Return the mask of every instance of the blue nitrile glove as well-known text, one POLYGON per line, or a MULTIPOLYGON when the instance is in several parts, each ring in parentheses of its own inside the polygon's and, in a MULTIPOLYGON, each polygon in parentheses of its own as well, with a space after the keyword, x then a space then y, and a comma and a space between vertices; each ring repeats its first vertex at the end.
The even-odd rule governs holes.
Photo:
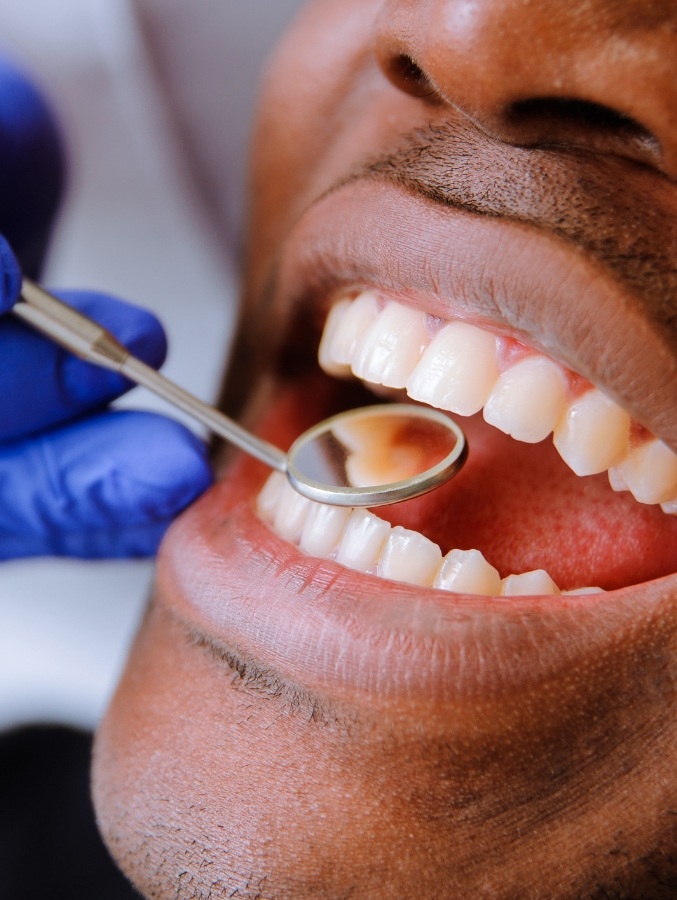
MULTIPOLYGON (((89 558, 153 555, 171 519, 209 485, 211 478, 204 445, 189 431, 171 419, 147 413, 105 410, 106 403, 132 386, 118 374, 84 363, 11 316, 0 317, 0 560, 37 555, 70 555, 89 558)), ((101 294, 67 292, 59 296, 94 318, 147 363, 159 367, 166 352, 164 332, 156 319, 145 311, 101 294)), ((10 309, 16 299, 20 283, 19 269, 6 242, 0 237, 0 314, 10 309)))
POLYGON ((0 230, 12 247, 26 276, 37 278, 48 241, 52 224, 62 192, 64 177, 65 161, 58 127, 44 99, 27 78, 11 64, 0 56, 0 230))
MULTIPOLYGON (((0 560, 42 554, 67 554, 87 557, 152 555, 170 519, 211 481, 204 447, 188 430, 163 417, 140 413, 105 411, 106 403, 130 386, 122 377, 81 362, 11 317, 1 317, 16 301, 21 281, 19 267, 6 241, 0 238, 0 560)), ((38 274, 62 190, 65 162, 58 128, 46 102, 27 78, 10 63, 0 57, 0 232, 13 248, 22 270, 33 278, 38 274)), ((165 354, 165 338, 159 323, 146 312, 100 295, 80 293, 66 297, 109 328, 146 362, 159 366, 165 354)))

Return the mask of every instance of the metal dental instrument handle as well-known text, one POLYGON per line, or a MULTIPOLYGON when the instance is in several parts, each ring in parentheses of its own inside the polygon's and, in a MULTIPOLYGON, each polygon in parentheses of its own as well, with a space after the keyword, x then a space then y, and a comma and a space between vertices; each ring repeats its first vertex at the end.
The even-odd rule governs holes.
POLYGON ((158 395, 205 425, 212 431, 271 468, 283 473, 298 492, 313 500, 340 506, 373 506, 397 502, 414 497, 433 489, 458 473, 467 458, 467 444, 462 430, 452 419, 437 410, 410 405, 381 405, 349 411, 330 418, 310 429, 298 438, 287 453, 252 434, 227 416, 183 389, 132 355, 109 331, 30 281, 24 278, 20 299, 13 308, 13 313, 34 328, 83 359, 120 373, 158 395))
POLYGON ((148 389, 195 418, 214 432, 267 465, 281 472, 286 472, 286 454, 271 444, 256 437, 226 416, 183 389, 134 356, 106 329, 25 278, 22 285, 21 298, 12 311, 23 320, 82 359, 121 373, 134 382, 148 389))

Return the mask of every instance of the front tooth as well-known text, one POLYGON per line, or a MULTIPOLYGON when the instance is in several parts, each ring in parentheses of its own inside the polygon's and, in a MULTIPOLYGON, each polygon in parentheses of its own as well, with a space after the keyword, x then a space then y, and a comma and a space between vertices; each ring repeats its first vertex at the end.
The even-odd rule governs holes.
POLYGON ((556 584, 544 570, 540 569, 520 574, 511 575, 503 579, 501 586, 501 596, 526 596, 560 594, 559 590, 556 584))
POLYGON ((438 546, 419 533, 396 525, 391 530, 385 542, 378 561, 377 574, 384 578, 422 586, 432 586, 437 571, 441 563, 442 555, 438 546))
POLYGON ((406 306, 391 302, 380 313, 377 319, 370 325, 359 344, 355 347, 352 368, 355 375, 367 381, 396 388, 404 387, 429 340, 425 314, 406 306))
POLYGON ((537 443, 548 436, 559 420, 564 409, 565 397, 565 387, 560 368, 549 360, 541 356, 530 356, 507 369, 501 376, 492 391, 484 408, 484 417, 487 422, 522 442, 537 443))
POLYGON ((390 525, 373 514, 361 509, 356 509, 351 512, 345 525, 337 551, 336 558, 337 562, 357 571, 368 572, 374 571, 382 548, 390 531, 390 525))
POLYGON ((322 369, 331 375, 341 377, 349 375, 351 370, 348 362, 340 361, 346 354, 348 347, 344 348, 342 338, 345 328, 343 324, 346 314, 353 304, 348 297, 336 303, 331 309, 325 324, 318 352, 318 360, 322 369))
POLYGON ((482 408, 498 376, 496 338, 490 333, 463 322, 452 322, 444 327, 429 344, 406 385, 408 394, 414 399, 466 416, 475 414, 482 408))
POLYGON ((350 509, 315 503, 308 512, 300 539, 300 546, 307 554, 321 558, 329 558, 338 546, 342 532, 350 515, 350 509))
POLYGON ((579 476, 596 474, 606 470, 623 460, 627 454, 631 417, 616 404, 597 389, 592 389, 571 404, 562 420, 555 430, 554 445, 568 466, 579 476))
POLYGON ((301 495, 285 480, 280 489, 277 499, 273 522, 275 530, 280 536, 292 542, 298 542, 304 527, 307 515, 313 502, 301 495))
POLYGON ((627 483, 621 474, 617 467, 611 467, 608 471, 608 476, 610 485, 614 491, 621 492, 629 490, 627 483))
POLYGON ((456 593, 475 594, 489 596, 499 596, 501 588, 501 580, 498 571, 486 561, 481 552, 477 550, 460 550, 456 549, 449 552, 445 557, 434 582, 434 587, 456 593))
POLYGON ((653 504, 669 502, 677 497, 677 455, 661 441, 652 439, 634 450, 619 464, 609 470, 609 476, 612 487, 618 491, 617 485, 625 485, 639 502, 653 504))
POLYGON ((257 508, 260 515, 268 521, 273 521, 277 508, 280 495, 282 488, 286 481, 285 477, 282 473, 274 471, 268 478, 258 496, 257 501, 257 508))
POLYGON ((373 291, 364 291, 353 300, 343 300, 336 304, 331 311, 324 330, 319 353, 319 361, 329 374, 343 374, 349 372, 357 344, 359 343, 365 332, 378 317, 381 305, 379 295, 373 291))
POLYGON ((667 514, 673 515, 677 515, 677 499, 668 501, 661 504, 661 510, 667 514))

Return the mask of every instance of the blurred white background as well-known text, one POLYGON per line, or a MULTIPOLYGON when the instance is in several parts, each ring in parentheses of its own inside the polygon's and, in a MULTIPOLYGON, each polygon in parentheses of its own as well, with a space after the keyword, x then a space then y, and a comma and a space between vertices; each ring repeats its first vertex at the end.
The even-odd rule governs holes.
MULTIPOLYGON (((0 50, 32 74, 52 103, 66 138, 70 169, 67 198, 57 228, 44 280, 49 286, 99 288, 157 311, 166 327, 171 348, 164 372, 207 401, 215 398, 231 337, 237 294, 237 267, 246 167, 246 140, 262 61, 300 0, 58 0, 0 0, 0 50)), ((58 559, 0 563, 0 729, 37 720, 95 727, 116 682, 152 581, 152 561, 81 563, 58 559)), ((131 393, 124 404, 169 411, 139 389, 131 393)))

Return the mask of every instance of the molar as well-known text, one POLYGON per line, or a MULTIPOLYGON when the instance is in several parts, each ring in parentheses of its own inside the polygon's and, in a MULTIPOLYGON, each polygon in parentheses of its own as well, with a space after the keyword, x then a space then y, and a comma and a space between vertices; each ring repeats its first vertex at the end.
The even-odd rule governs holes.
POLYGON ((351 374, 351 368, 349 362, 341 362, 340 360, 348 355, 349 346, 344 345, 343 338, 344 330, 343 321, 348 311, 352 307, 352 302, 348 297, 335 303, 331 308, 324 327, 318 351, 318 358, 320 365, 328 374, 338 377, 345 377, 351 374))
POLYGON ((268 478, 265 483, 257 498, 257 509, 261 517, 269 522, 273 520, 277 509, 280 493, 286 480, 282 473, 274 471, 268 478))

